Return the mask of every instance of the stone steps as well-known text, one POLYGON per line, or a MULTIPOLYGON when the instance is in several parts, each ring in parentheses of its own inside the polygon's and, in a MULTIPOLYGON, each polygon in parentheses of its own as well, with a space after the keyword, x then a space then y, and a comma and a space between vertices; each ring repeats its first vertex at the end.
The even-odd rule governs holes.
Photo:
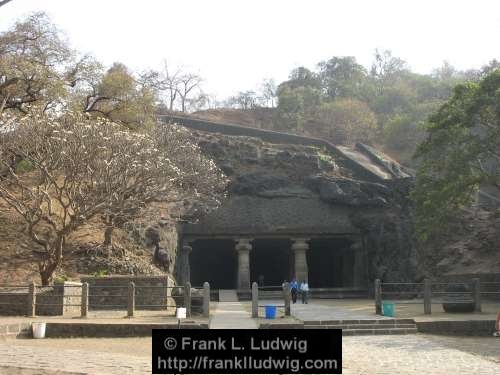
POLYGON ((343 336, 366 335, 388 335, 415 334, 418 332, 416 327, 414 328, 400 328, 378 329, 351 329, 343 330, 342 333, 343 336))
POLYGON ((219 292, 219 302, 238 302, 238 298, 237 291, 235 290, 220 289, 219 292))
POLYGON ((382 319, 378 320, 374 319, 368 319, 364 320, 335 320, 313 321, 304 321, 304 329, 342 329, 342 334, 346 336, 359 335, 379 335, 402 334, 414 334, 418 332, 415 321, 411 319, 382 319))
POLYGON ((354 324, 369 324, 386 325, 409 324, 415 324, 415 321, 412 319, 404 319, 356 319, 334 320, 304 320, 304 325, 341 325, 345 324, 349 325, 354 324))
POLYGON ((393 325, 385 324, 387 325, 373 324, 358 324, 346 325, 308 325, 304 327, 311 329, 341 329, 345 330, 354 329, 393 329, 395 328, 400 329, 411 329, 416 328, 416 324, 405 324, 393 325))

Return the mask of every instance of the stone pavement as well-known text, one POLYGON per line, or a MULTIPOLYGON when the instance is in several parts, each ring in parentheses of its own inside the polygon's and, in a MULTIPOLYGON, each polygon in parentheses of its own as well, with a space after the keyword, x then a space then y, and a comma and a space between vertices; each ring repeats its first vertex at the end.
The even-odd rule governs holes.
POLYGON ((211 319, 209 325, 209 329, 257 329, 258 327, 257 322, 251 318, 251 314, 246 310, 244 308, 241 302, 219 302, 211 319))
MULTIPOLYGON (((16 341, 0 341, 0 374, 17 374, 21 372, 19 368, 25 369, 23 373, 30 374, 56 374, 60 373, 85 374, 107 374, 111 375, 134 374, 151 374, 151 356, 145 357, 136 357, 128 355, 115 353, 93 351, 91 346, 87 347, 87 350, 67 349, 55 349, 48 346, 28 346, 16 345, 16 341), (37 370, 30 373, 28 369, 32 369, 37 370)), ((151 339, 147 339, 149 346, 151 346, 151 339)), ((91 342, 97 339, 87 339, 91 342)))
POLYGON ((471 374, 491 375, 500 373, 500 340, 485 338, 463 338, 449 337, 444 340, 439 337, 419 335, 395 336, 359 336, 343 338, 343 374, 350 375, 387 375, 400 374, 411 375, 430 374, 434 375, 471 374), (461 350, 457 349, 451 342, 459 340, 463 343, 461 350), (496 350, 496 356, 488 356, 488 351, 496 350), (495 349, 485 349, 493 345, 495 349), (478 351, 477 346, 484 346, 478 351))
MULTIPOLYGON (((352 375, 372 375, 399 374, 410 375, 425 374, 438 375, 461 374, 476 374, 487 375, 500 373, 500 339, 490 338, 453 337, 433 336, 417 334, 408 336, 363 336, 343 338, 343 374, 352 375)), ((149 374, 151 370, 151 339, 147 338, 127 339, 57 339, 35 340, 0 340, 0 374, 42 375, 97 374, 149 374)))
POLYGON ((353 320, 376 319, 393 319, 390 318, 368 313, 365 311, 357 311, 338 306, 328 306, 310 301, 308 304, 303 304, 297 300, 297 303, 291 305, 291 314, 296 318, 305 321, 332 320, 353 320))

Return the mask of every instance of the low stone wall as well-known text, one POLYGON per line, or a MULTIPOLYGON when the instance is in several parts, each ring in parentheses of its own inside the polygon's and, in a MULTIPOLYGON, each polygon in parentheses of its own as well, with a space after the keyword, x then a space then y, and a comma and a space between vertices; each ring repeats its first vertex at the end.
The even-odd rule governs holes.
POLYGON ((87 276, 81 277, 81 281, 89 283, 89 310, 126 310, 128 301, 128 288, 130 283, 134 281, 135 287, 135 309, 140 310, 166 310, 169 304, 171 306, 174 304, 171 299, 171 288, 174 284, 173 280, 168 276, 139 276, 118 275, 99 277, 87 276))
POLYGON ((416 324, 419 333, 437 334, 463 336, 491 336, 495 329, 495 320, 477 320, 455 321, 438 321, 417 321, 416 324))
MULTIPOLYGON (((47 287, 36 287, 36 301, 35 314, 41 316, 74 316, 80 314, 81 296, 81 283, 69 282, 66 282, 47 287)), ((24 316, 28 314, 28 294, 29 286, 21 288, 18 287, 14 288, 0 288, 0 315, 5 316, 24 316)))
POLYGON ((8 291, 6 290, 0 291, 0 316, 22 316, 27 314, 28 308, 28 288, 20 290, 17 289, 8 291))
POLYGON ((28 322, 22 322, 18 323, 0 324, 0 338, 27 338, 32 336, 31 328, 31 324, 28 322))
MULTIPOLYGON (((178 322, 164 323, 93 323, 71 322, 69 323, 47 322, 46 337, 51 338, 86 337, 152 337, 152 329, 178 329, 178 322)), ((191 321, 193 322, 181 322, 180 329, 208 329, 208 323, 191 321)))

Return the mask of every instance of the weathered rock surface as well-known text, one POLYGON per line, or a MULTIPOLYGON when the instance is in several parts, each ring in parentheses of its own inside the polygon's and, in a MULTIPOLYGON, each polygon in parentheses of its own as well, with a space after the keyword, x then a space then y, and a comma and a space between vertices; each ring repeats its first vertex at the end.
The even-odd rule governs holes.
POLYGON ((413 281, 416 275, 417 255, 413 231, 409 193, 413 179, 396 165, 391 165, 395 173, 399 173, 402 178, 373 181, 363 180, 367 176, 350 169, 341 155, 333 154, 317 148, 307 146, 270 144, 255 138, 245 137, 234 137, 199 132, 202 149, 215 159, 218 164, 231 167, 230 199, 204 223, 206 232, 211 233, 223 230, 228 233, 241 231, 270 232, 293 231, 295 227, 309 230, 311 234, 335 231, 342 233, 357 231, 363 234, 368 249, 369 279, 380 278, 386 281, 413 281), (312 212, 307 211, 311 207, 316 207, 312 212), (233 214, 241 211, 241 215, 233 214))

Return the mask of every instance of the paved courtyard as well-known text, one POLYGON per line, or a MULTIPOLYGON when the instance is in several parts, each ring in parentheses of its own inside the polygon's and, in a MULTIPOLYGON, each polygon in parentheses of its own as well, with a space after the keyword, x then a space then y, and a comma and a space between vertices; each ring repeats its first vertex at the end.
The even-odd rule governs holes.
MULTIPOLYGON (((351 375, 372 374, 444 374, 500 374, 500 339, 490 338, 460 338, 423 335, 418 334, 402 336, 363 336, 343 338, 343 373, 351 375)), ((125 339, 57 339, 35 340, 0 340, 0 374, 44 375, 67 374, 149 374, 151 370, 151 338, 127 338, 125 339)))
MULTIPOLYGON (((436 336, 432 335, 417 334, 413 335, 363 336, 343 337, 343 373, 352 375, 403 374, 414 375, 423 373, 430 374, 500 374, 500 338, 486 337, 481 338, 436 336)), ((151 374, 151 338, 75 338, 73 339, 0 339, 0 374, 43 375, 100 374, 151 374)), ((374 314, 367 309, 344 306, 340 304, 328 305, 313 303, 307 305, 297 304, 292 306, 292 314, 302 320, 355 319, 373 318, 374 314)), ((256 322, 250 318, 250 303, 216 303, 210 324, 211 328, 256 328, 256 322)))
POLYGON ((356 310, 336 305, 325 305, 315 302, 311 302, 307 304, 303 304, 299 302, 291 305, 291 313, 294 317, 303 321, 332 320, 353 320, 376 319, 391 319, 380 315, 376 315, 372 312, 360 310, 356 311, 356 310))

